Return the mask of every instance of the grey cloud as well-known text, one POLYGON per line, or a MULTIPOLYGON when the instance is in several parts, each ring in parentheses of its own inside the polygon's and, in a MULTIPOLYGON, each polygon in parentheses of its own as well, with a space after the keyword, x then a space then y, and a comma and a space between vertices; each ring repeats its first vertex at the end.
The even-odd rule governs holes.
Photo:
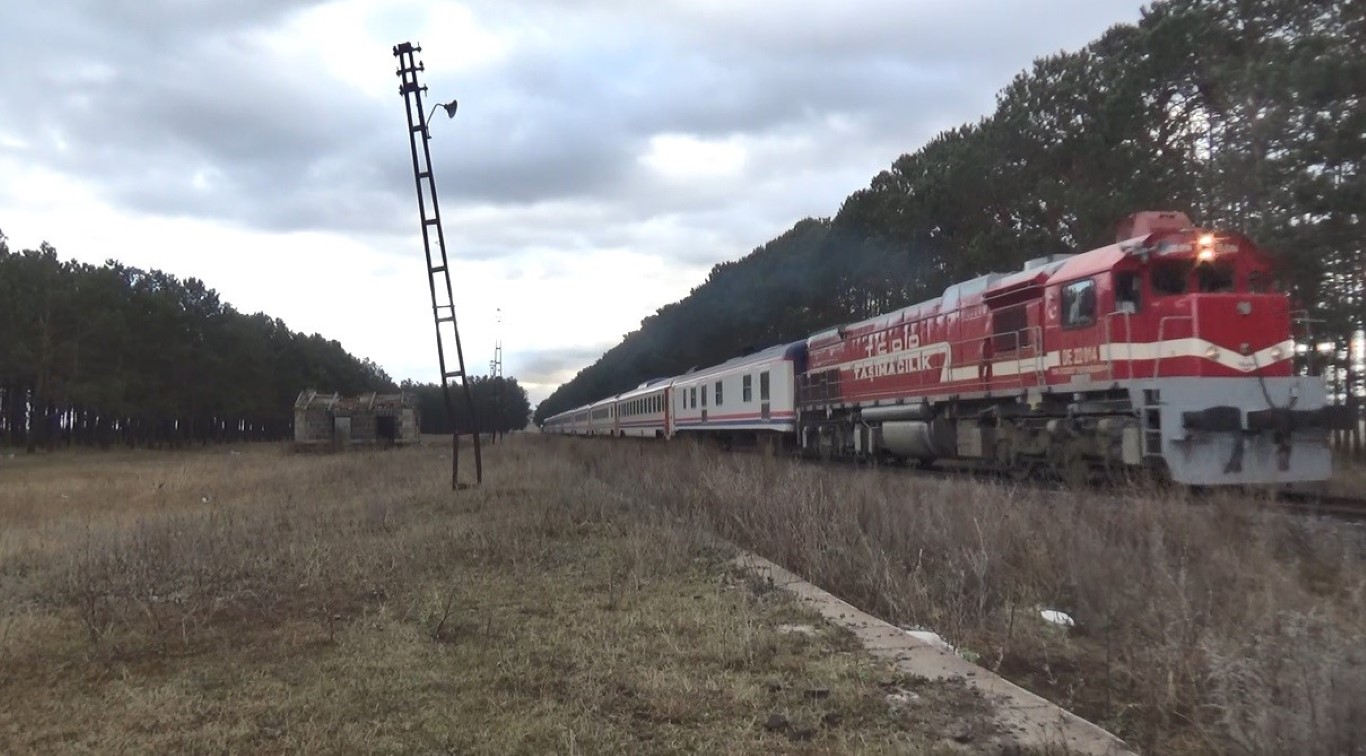
MULTIPOLYGON (((527 243, 561 250, 649 243, 661 254, 693 264, 733 257, 806 214, 833 213, 839 200, 902 152, 912 150, 942 124, 975 117, 1030 55, 1087 40, 1104 19, 1138 15, 1131 0, 1067 0, 1061 3, 958 2, 901 4, 871 0, 806 5, 800 13, 778 14, 769 6, 678 2, 645 5, 621 2, 478 5, 476 13, 498 27, 534 19, 563 33, 518 48, 505 63, 454 76, 430 70, 431 96, 458 95, 463 107, 455 122, 434 125, 433 154, 446 214, 483 206, 500 212, 447 231, 476 260, 506 256, 527 243), (756 154, 735 181, 688 185, 663 181, 637 162, 652 134, 677 133, 707 137, 805 135, 812 144, 794 153, 756 154), (695 233, 690 244, 659 237, 646 224, 664 216, 695 233), (841 134, 822 125, 835 113, 854 116, 858 128, 841 134), (1068 17, 1088 27, 1070 37, 1057 30, 1068 17), (790 198, 793 182, 810 186, 810 202, 790 198), (566 203, 601 211, 563 214, 566 203)), ((317 71, 297 70, 265 56, 246 32, 276 25, 286 14, 314 3, 67 0, 0 12, 0 65, 34 72, 0 86, 0 124, 33 144, 32 158, 94 184, 125 207, 158 214, 213 218, 264 230, 325 229, 409 241, 415 228, 412 180, 398 95, 380 102, 328 87, 317 71)), ((375 60, 376 77, 392 77, 392 60, 375 60)))
POLYGON ((578 346, 543 350, 523 351, 510 358, 506 368, 506 374, 516 376, 521 384, 557 385, 602 354, 612 344, 604 343, 591 346, 578 346))
MULTIPOLYGON (((256 1, 247 3, 91 3, 30 7, 15 19, 0 14, 0 60, 13 70, 25 59, 32 74, 0 89, 0 121, 32 145, 29 151, 55 168, 94 184, 120 204, 159 214, 222 218, 248 226, 274 230, 323 227, 348 230, 394 217, 394 213, 356 212, 358 207, 393 204, 395 170, 386 175, 372 157, 381 150, 382 118, 357 101, 338 98, 270 56, 243 31, 272 24, 289 11, 309 4, 256 1), (218 178, 196 186, 195 175, 206 168, 218 178), (65 49, 74 38, 89 43, 65 49)), ((393 145, 402 148, 401 130, 394 128, 393 145)))

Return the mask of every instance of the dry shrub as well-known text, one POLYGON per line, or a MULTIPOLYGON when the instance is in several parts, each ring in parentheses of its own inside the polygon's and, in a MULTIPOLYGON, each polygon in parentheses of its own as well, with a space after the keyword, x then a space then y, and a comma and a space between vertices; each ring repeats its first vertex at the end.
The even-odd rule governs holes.
POLYGON ((1366 748, 1361 722, 1366 720, 1366 584, 1359 529, 1269 513, 1230 493, 1195 499, 1179 491, 1070 491, 918 477, 887 470, 810 465, 758 455, 726 455, 681 442, 664 447, 553 439, 579 458, 578 468, 600 479, 629 501, 646 501, 784 565, 848 600, 894 623, 931 627, 986 664, 1154 752, 1354 753, 1366 748), (1040 620, 1040 608, 1066 610, 1078 623, 1069 633, 1040 620))

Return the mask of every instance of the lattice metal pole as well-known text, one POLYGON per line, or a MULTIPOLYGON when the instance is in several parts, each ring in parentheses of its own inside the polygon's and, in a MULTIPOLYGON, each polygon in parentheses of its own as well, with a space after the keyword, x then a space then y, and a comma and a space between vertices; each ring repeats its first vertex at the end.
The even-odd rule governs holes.
MULTIPOLYGON (((459 488, 459 424, 452 399, 450 381, 458 379, 464 397, 473 440, 477 483, 482 482, 482 460, 478 421, 470 385, 466 373, 462 347, 456 319, 447 253, 429 147, 430 134, 428 119, 423 107, 423 94, 428 88, 418 83, 418 73, 426 69, 415 57, 422 47, 405 42, 393 47, 393 53, 400 63, 396 75, 402 80, 399 90, 405 101, 414 175, 437 341, 437 349, 444 403, 452 430, 452 490, 459 488), (457 366, 455 370, 447 370, 448 343, 453 347, 457 366), (435 230, 435 252, 433 248, 433 230, 435 230)), ((453 118, 457 104, 453 101, 442 106, 453 118)))

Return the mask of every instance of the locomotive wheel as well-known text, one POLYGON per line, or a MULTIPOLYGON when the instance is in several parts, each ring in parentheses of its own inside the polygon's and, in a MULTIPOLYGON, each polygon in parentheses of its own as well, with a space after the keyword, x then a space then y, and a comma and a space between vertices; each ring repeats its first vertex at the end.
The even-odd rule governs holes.
POLYGON ((1062 482, 1070 488, 1078 488, 1088 486, 1092 479, 1092 471, 1090 461, 1079 453, 1062 451, 1055 455, 1052 461, 1052 471, 1062 482))
POLYGON ((1116 489, 1129 489, 1137 487, 1140 483, 1137 471, 1125 465, 1114 462, 1108 462, 1102 466, 1101 471, 1104 481, 1108 487, 1116 489))
POLYGON ((1024 482, 1036 477, 1037 469, 1037 465, 1031 460, 1023 458, 1018 458, 1005 468, 1008 475, 1011 479, 1020 482, 1024 482))

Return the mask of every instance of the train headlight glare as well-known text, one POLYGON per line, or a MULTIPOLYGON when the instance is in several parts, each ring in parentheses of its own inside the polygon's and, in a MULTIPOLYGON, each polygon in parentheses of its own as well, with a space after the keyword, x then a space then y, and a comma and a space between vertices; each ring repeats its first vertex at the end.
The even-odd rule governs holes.
POLYGON ((1214 250, 1210 248, 1202 248, 1197 254, 1197 260, 1200 262, 1209 262, 1213 260, 1215 256, 1214 250))
POLYGON ((1213 247, 1215 240, 1214 234, 1209 233, 1201 235, 1198 240, 1199 245, 1204 248, 1209 248, 1213 247))

